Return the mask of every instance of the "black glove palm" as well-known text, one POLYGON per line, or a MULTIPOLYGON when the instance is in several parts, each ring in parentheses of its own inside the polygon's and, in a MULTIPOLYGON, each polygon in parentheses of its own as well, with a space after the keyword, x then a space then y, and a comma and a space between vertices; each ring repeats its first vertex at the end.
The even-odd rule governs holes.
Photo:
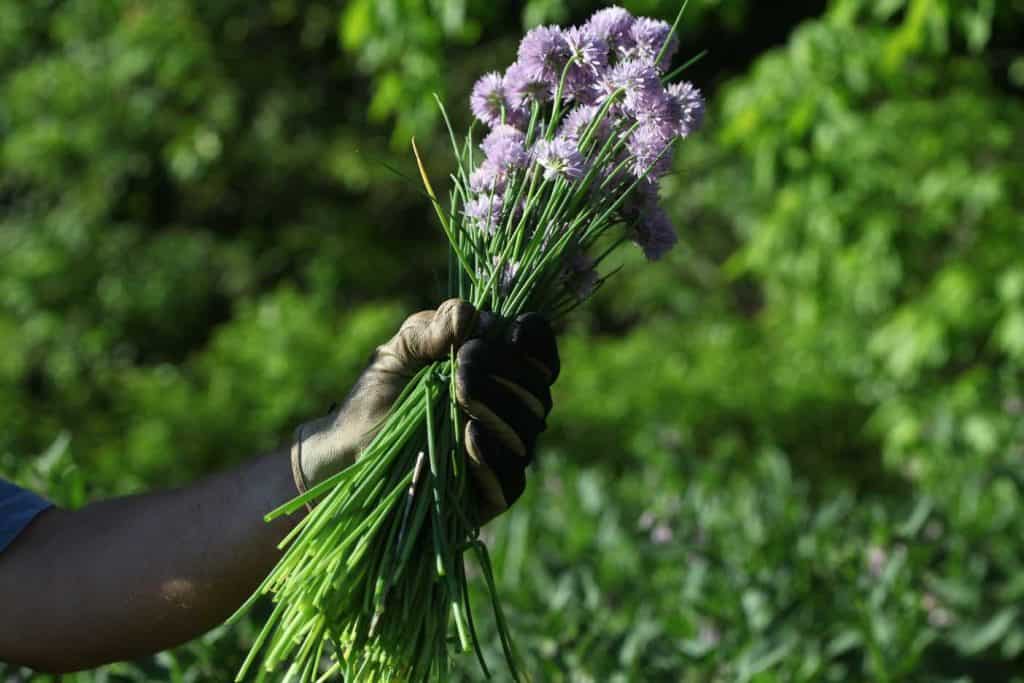
POLYGON ((533 460, 537 438, 546 427, 546 418, 552 407, 550 387, 559 374, 560 363, 554 334, 546 320, 538 313, 526 313, 509 323, 502 334, 497 331, 501 324, 490 316, 485 316, 479 328, 479 336, 466 342, 458 351, 456 375, 457 400, 470 417, 465 429, 465 442, 470 459, 485 467, 474 467, 475 480, 482 491, 481 520, 485 522, 500 513, 521 496, 525 487, 525 469, 533 460))

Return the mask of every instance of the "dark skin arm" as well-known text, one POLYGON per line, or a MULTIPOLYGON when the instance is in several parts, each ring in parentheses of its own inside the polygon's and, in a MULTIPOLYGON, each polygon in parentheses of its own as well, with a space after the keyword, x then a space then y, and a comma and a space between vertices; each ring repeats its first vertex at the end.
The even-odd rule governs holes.
MULTIPOLYGON (((477 314, 468 303, 453 299, 432 310, 410 316, 391 340, 378 348, 342 408, 300 427, 292 445, 184 488, 98 502, 73 512, 54 509, 41 513, 0 556, 0 659, 55 674, 89 668, 113 661, 131 659, 181 644, 219 624, 249 597, 279 558, 278 543, 301 518, 301 512, 266 525, 263 515, 353 462, 409 377, 429 361, 445 358, 464 341, 477 314)), ((525 485, 525 471, 551 405, 549 388, 559 368, 554 337, 545 321, 531 313, 510 322, 506 338, 487 341, 477 338, 460 349, 457 397, 467 412, 467 451, 478 490, 482 522, 501 512, 519 497, 525 485)))
POLYGON ((133 658, 181 644, 222 622, 252 593, 280 556, 276 545, 299 519, 299 514, 267 524, 262 515, 297 494, 286 449, 253 460, 236 469, 213 475, 182 489, 104 500, 73 512, 57 509, 45 510, 0 556, 0 659, 46 672, 63 673, 133 658))

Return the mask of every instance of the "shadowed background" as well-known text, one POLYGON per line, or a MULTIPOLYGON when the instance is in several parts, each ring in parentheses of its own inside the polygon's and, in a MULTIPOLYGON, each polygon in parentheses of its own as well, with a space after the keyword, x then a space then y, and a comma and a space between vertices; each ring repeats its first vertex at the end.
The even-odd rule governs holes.
MULTIPOLYGON (((649 266, 634 249, 622 258, 623 271, 568 323, 550 428, 524 501, 487 530, 524 667, 536 681, 1024 681, 1024 321, 1024 0, 841 0, 781 3, 692 1, 681 26, 681 59, 710 50, 687 74, 709 97, 707 126, 682 144, 662 194, 683 242, 665 261, 649 266)), ((444 98, 458 131, 468 126, 467 94, 478 75, 509 64, 525 27, 583 21, 600 3, 533 0, 524 4, 469 0, 239 1, 0 1, 0 474, 72 507, 100 497, 180 484, 271 447, 344 394, 371 351, 409 312, 438 303, 444 284, 444 239, 418 186, 385 167, 416 175, 408 140, 415 135, 438 187, 452 167, 432 93, 444 98)), ((223 681, 231 679, 255 633, 251 621, 147 660, 65 678, 71 681, 223 681)), ((676 2, 626 2, 633 12, 672 20, 676 2)), ((495 663, 500 656, 483 601, 476 602, 495 663)), ((0 665, 2 681, 45 680, 0 665)), ((466 677, 480 678, 467 655, 466 677)))

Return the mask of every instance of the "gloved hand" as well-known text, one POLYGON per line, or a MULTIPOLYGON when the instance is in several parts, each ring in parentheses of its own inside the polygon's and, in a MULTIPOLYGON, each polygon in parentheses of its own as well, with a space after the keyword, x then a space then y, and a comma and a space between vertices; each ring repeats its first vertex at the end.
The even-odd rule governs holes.
POLYGON ((408 317, 393 338, 378 348, 343 404, 325 417, 303 424, 296 431, 291 453, 293 476, 301 493, 353 463, 379 430, 392 404, 407 383, 425 364, 448 357, 451 347, 457 348, 456 397, 470 418, 465 426, 465 441, 473 479, 480 496, 480 523, 488 521, 518 499, 525 487, 525 468, 532 460, 536 441, 551 407, 550 387, 560 370, 555 338, 544 317, 526 313, 510 323, 501 338, 496 338, 499 322, 493 314, 478 311, 468 302, 450 298, 433 311, 423 311, 408 317))

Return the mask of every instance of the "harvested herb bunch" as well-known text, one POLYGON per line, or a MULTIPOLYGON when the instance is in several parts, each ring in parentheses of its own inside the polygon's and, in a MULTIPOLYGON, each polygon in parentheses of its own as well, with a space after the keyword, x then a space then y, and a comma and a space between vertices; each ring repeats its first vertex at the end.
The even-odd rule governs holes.
MULTIPOLYGON (((668 73, 678 45, 674 26, 613 7, 598 11, 583 26, 534 28, 521 40, 516 61, 504 72, 484 75, 473 89, 470 104, 476 120, 488 129, 478 149, 473 126, 460 144, 448 125, 457 164, 446 207, 439 202, 421 164, 422 179, 449 244, 448 293, 507 321, 526 311, 537 311, 550 319, 559 319, 593 294, 609 277, 599 269, 616 249, 633 241, 652 262, 676 245, 677 235, 658 201, 658 181, 672 169, 672 146, 700 126, 705 107, 701 94, 690 82, 671 82, 684 66, 668 73)), ((455 398, 456 356, 425 366, 408 384, 373 440, 354 464, 269 514, 268 520, 317 502, 283 542, 284 556, 241 612, 262 594, 271 594, 274 607, 239 674, 239 681, 254 673, 258 680, 286 665, 285 680, 407 681, 444 680, 450 666, 450 643, 475 654, 489 676, 472 619, 464 560, 467 553, 475 555, 486 583, 510 673, 518 680, 513 646, 497 595, 487 551, 479 536, 477 503, 467 467, 463 414, 455 398)))

